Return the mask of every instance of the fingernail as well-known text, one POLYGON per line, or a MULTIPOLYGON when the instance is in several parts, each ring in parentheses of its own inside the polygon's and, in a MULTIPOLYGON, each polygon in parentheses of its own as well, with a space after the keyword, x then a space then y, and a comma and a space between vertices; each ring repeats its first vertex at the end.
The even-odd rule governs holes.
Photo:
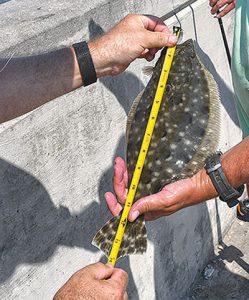
POLYGON ((139 215, 139 211, 135 210, 137 211, 132 212, 130 220, 131 220, 131 222, 135 220, 139 215))
POLYGON ((173 35, 169 37, 169 42, 173 44, 175 44, 177 41, 177 37, 173 35))

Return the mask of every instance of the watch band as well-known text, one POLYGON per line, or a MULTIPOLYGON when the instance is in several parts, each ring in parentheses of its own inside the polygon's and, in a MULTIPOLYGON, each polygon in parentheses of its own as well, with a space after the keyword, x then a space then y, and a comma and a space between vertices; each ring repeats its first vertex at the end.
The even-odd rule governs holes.
POLYGON ((210 178, 215 188, 219 195, 219 198, 223 201, 227 202, 228 206, 231 207, 235 206, 239 201, 238 200, 238 199, 242 194, 244 190, 244 185, 241 186, 237 189, 233 188, 228 181, 222 169, 220 158, 223 152, 219 151, 215 153, 210 157, 205 160, 205 167, 206 171, 210 178))
POLYGON ((91 84, 97 81, 97 78, 95 69, 90 52, 87 43, 84 41, 77 43, 73 44, 73 47, 75 52, 79 67, 84 86, 90 85, 91 84))

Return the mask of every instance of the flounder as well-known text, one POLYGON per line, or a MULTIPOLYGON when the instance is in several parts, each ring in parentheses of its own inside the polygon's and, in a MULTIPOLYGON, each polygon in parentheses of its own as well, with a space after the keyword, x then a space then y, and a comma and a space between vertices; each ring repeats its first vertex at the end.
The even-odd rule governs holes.
MULTIPOLYGON (((218 145, 220 122, 220 110, 218 89, 213 77, 201 62, 196 53, 193 40, 189 40, 177 46, 164 95, 141 176, 134 201, 144 196, 156 193, 162 189, 165 185, 177 180, 193 176, 198 170, 204 166, 205 159, 215 151, 218 145)), ((126 157, 130 184, 135 167, 147 123, 157 87, 166 51, 165 47, 153 69, 153 73, 146 87, 134 101, 128 116, 126 135, 127 142, 126 157)), ((147 245, 147 236, 144 218, 141 216, 133 223, 128 222, 118 256, 119 257, 135 253, 142 253, 146 251, 147 245)), ((121 215, 114 217, 101 228, 93 238, 92 244, 102 250, 105 255, 109 255, 121 215)))

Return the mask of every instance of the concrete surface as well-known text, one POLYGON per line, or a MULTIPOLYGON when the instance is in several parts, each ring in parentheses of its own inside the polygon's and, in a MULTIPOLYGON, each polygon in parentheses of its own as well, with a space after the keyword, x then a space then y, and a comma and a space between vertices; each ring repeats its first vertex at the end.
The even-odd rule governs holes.
POLYGON ((224 299, 228 300, 233 299, 247 300, 249 293, 249 228, 248 223, 246 223, 236 220, 228 232, 224 239, 220 241, 220 245, 215 248, 215 253, 208 263, 209 270, 211 270, 210 277, 205 279, 201 276, 200 276, 189 294, 188 300, 205 300, 209 299, 216 300, 224 299))
MULTIPOLYGON (((118 77, 101 79, 98 83, 63 96, 20 118, 0 125, 0 289, 1 299, 51 299, 57 289, 77 270, 83 266, 101 259, 101 255, 90 243, 95 232, 109 217, 104 201, 103 193, 112 189, 112 164, 116 155, 124 155, 124 141, 126 118, 132 101, 148 80, 142 73, 142 67, 149 64, 139 59, 131 65, 127 71, 118 77)), ((220 231, 223 235, 229 228, 234 218, 234 212, 219 202, 216 207, 215 200, 185 209, 174 215, 148 224, 149 244, 147 253, 120 260, 119 265, 128 271, 130 279, 128 290, 130 299, 159 299, 174 300, 183 297, 212 254, 218 239, 217 222, 217 207, 220 212, 220 231)), ((107 30, 128 13, 139 12, 161 16, 185 1, 130 1, 126 0, 104 1, 88 1, 82 0, 41 2, 36 0, 17 1, 13 0, 0 4, 0 56, 25 55, 38 53, 58 48, 86 38, 92 38, 107 30)), ((222 117, 220 149, 224 151, 242 139, 235 113, 230 73, 217 21, 210 16, 208 1, 200 0, 177 15, 184 30, 184 39, 193 38, 197 41, 200 56, 217 81, 220 91, 222 107, 222 117)), ((224 19, 230 45, 232 40, 233 16, 224 19)), ((166 22, 170 27, 178 22, 174 16, 166 22)))

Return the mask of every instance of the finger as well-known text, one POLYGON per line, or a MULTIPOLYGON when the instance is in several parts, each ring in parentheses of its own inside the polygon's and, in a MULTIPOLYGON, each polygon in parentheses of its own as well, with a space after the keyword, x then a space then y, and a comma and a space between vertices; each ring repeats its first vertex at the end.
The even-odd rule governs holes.
POLYGON ((167 33, 161 32, 154 32, 146 31, 144 34, 146 35, 143 40, 145 44, 144 45, 145 48, 150 48, 148 49, 155 48, 161 48, 167 46, 173 46, 175 45, 177 41, 177 37, 175 35, 171 35, 167 33))
POLYGON ((221 9, 224 5, 225 6, 227 2, 227 0, 221 0, 219 1, 213 6, 211 10, 211 14, 216 14, 220 8, 221 9))
POLYGON ((114 268, 111 278, 110 277, 109 281, 114 281, 119 284, 118 285, 122 287, 124 291, 126 290, 128 283, 128 274, 123 270, 119 268, 114 268))
POLYGON ((161 195, 162 191, 159 193, 144 197, 135 202, 130 211, 128 218, 130 222, 133 222, 139 215, 153 211, 157 211, 162 209, 165 207, 161 205, 161 195))
POLYGON ((147 49, 143 49, 145 50, 141 53, 141 57, 145 58, 143 57, 151 50, 147 49))
POLYGON ((155 16, 147 15, 142 15, 141 18, 144 25, 144 28, 151 31, 162 32, 166 33, 171 34, 170 30, 169 29, 163 21, 159 18, 155 16))
POLYGON ((110 278, 114 271, 114 267, 110 264, 105 264, 98 262, 99 263, 92 264, 84 268, 83 270, 95 278, 95 279, 100 280, 106 279, 110 278))
POLYGON ((158 51, 160 49, 156 48, 151 48, 153 49, 149 49, 149 53, 152 55, 155 55, 158 51))
POLYGON ((217 18, 220 18, 224 16, 228 13, 235 8, 235 3, 230 3, 232 4, 227 5, 221 12, 217 14, 217 18))
POLYGON ((145 59, 149 62, 152 61, 155 57, 155 55, 150 55, 152 54, 148 53, 145 55, 145 59))
POLYGON ((209 3, 209 4, 212 8, 218 1, 219 0, 210 0, 209 3))
POLYGON ((139 215, 157 211, 164 211, 164 213, 172 213, 178 210, 187 205, 185 199, 187 197, 186 195, 190 194, 192 190, 192 182, 190 178, 178 181, 165 186, 161 191, 155 194, 142 198, 135 202, 131 209, 130 213, 128 218, 130 222, 134 221, 139 215))
POLYGON ((128 300, 128 295, 126 291, 123 298, 123 300, 128 300))
POLYGON ((141 54, 139 57, 140 58, 144 58, 149 61, 153 60, 155 58, 155 54, 161 49, 158 48, 154 48, 150 49, 145 49, 141 54))
POLYGON ((105 192, 105 198, 108 208, 113 216, 118 216, 120 212, 122 209, 122 207, 118 202, 116 198, 111 192, 107 192, 106 194, 105 192))
POLYGON ((122 203, 124 203, 126 199, 127 194, 128 174, 126 166, 124 161, 121 157, 117 157, 115 160, 114 170, 113 185, 115 193, 117 196, 118 200, 122 203))

